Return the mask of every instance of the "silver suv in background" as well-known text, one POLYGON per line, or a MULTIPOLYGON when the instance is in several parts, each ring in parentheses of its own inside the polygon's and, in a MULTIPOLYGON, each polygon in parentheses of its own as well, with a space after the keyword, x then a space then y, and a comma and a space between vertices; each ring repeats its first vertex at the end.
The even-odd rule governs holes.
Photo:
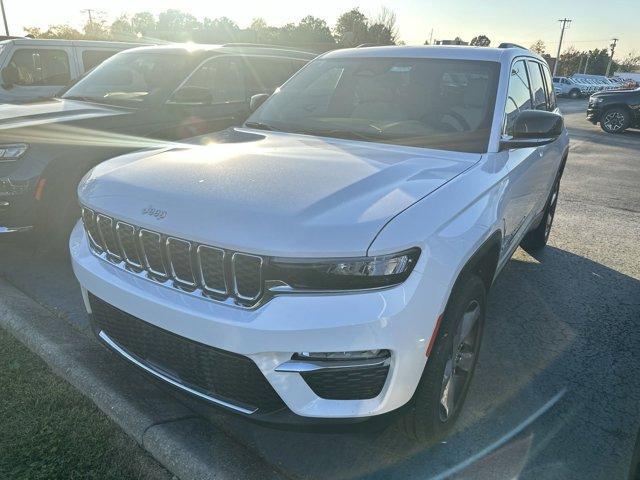
POLYGON ((556 96, 568 96, 569 98, 576 99, 590 94, 596 91, 594 86, 585 84, 580 82, 576 79, 568 77, 553 77, 553 85, 556 96))
POLYGON ((96 41, 79 41, 51 39, 35 39, 25 38, 0 41, 0 72, 2 79, 0 86, 0 103, 22 103, 52 97, 64 87, 69 85, 85 73, 116 53, 139 45, 132 43, 96 41))

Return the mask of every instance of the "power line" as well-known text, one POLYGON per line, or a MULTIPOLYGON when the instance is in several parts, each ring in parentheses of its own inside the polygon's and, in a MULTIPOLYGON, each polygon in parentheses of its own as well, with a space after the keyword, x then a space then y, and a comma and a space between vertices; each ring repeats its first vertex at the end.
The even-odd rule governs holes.
POLYGON ((557 21, 562 22, 562 26, 560 38, 557 51, 556 60, 554 64, 553 72, 553 76, 556 76, 556 73, 560 58, 560 55, 563 38, 565 29, 567 26, 567 24, 570 24, 572 20, 570 19, 565 18, 557 21))
POLYGON ((619 39, 618 38, 614 38, 612 39, 611 48, 611 52, 609 60, 606 71, 605 76, 609 76, 610 69, 613 61, 614 52, 615 52, 616 45, 619 39))

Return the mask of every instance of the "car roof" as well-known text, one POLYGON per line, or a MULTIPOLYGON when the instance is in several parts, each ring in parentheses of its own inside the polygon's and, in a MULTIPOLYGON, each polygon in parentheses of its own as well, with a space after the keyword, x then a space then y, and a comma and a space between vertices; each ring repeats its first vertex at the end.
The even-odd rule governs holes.
POLYGON ((476 60, 500 62, 509 62, 514 58, 520 56, 528 56, 544 62, 544 59, 530 50, 515 47, 505 48, 498 48, 467 46, 381 46, 379 47, 369 47, 335 50, 324 54, 321 58, 370 58, 374 57, 387 58, 422 58, 468 60, 476 60))
POLYGON ((227 44, 223 45, 209 44, 182 43, 180 44, 173 44, 146 46, 130 49, 122 53, 129 54, 139 52, 185 54, 193 54, 197 56, 210 56, 214 54, 229 54, 269 56, 277 56, 304 60, 308 61, 316 57, 316 54, 277 46, 244 44, 227 44))
POLYGON ((142 43, 105 41, 85 40, 46 39, 16 38, 14 39, 8 39, 0 42, 0 44, 8 45, 12 44, 18 46, 34 47, 41 46, 67 46, 103 48, 128 48, 143 45, 142 43))

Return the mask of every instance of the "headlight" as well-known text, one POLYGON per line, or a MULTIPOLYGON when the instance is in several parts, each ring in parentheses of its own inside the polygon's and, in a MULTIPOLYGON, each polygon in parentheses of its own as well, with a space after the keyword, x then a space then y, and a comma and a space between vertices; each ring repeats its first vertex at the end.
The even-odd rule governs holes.
POLYGON ((14 144, 0 144, 0 162, 7 161, 14 161, 18 159, 25 154, 28 148, 28 145, 23 143, 18 143, 14 144))
POLYGON ((269 262, 267 279, 276 282, 282 282, 292 288, 302 290, 355 290, 385 287, 399 284, 406 280, 413 269, 420 255, 420 249, 416 248, 395 254, 372 257, 362 257, 338 259, 296 259, 274 258, 269 262))

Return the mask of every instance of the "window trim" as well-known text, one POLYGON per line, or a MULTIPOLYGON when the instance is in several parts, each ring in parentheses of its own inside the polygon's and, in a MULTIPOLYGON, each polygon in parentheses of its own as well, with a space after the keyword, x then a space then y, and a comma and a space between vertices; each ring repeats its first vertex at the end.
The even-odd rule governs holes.
POLYGON ((538 110, 535 107, 535 100, 531 79, 532 77, 530 69, 530 64, 536 64, 542 81, 543 87, 543 91, 545 95, 545 111, 550 111, 549 96, 546 83, 545 76, 542 70, 542 66, 540 62, 533 58, 527 58, 526 65, 528 73, 529 83, 530 95, 532 99, 532 105, 533 109, 538 110))

